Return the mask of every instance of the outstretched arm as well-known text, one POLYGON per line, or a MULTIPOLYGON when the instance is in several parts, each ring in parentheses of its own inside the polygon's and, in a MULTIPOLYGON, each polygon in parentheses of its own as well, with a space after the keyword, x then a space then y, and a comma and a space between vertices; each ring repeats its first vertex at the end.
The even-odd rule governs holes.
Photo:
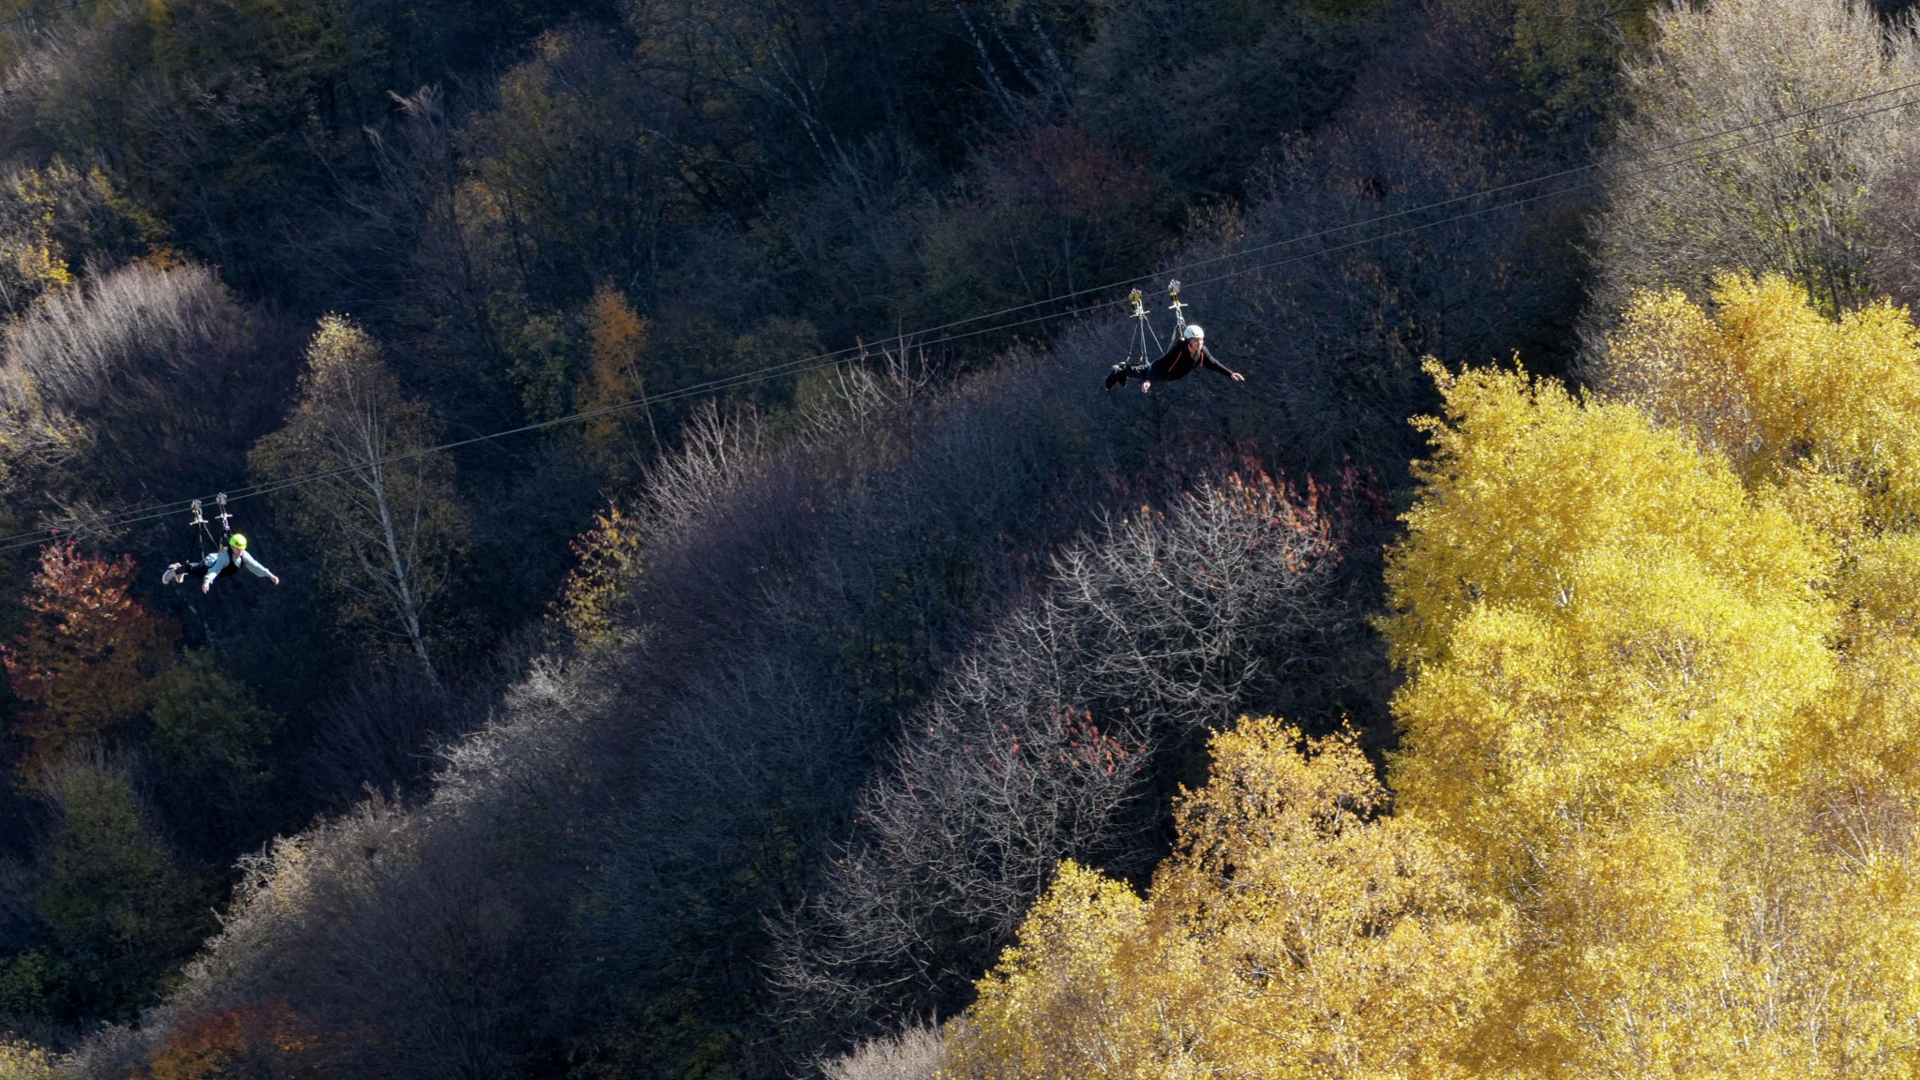
POLYGON ((248 552, 242 552, 238 561, 256 576, 269 578, 276 585, 280 584, 278 577, 256 559, 248 552))
POLYGON ((1202 350, 1202 365, 1211 370, 1228 376, 1237 382, 1245 382, 1245 376, 1228 368, 1219 362, 1209 350, 1202 350))

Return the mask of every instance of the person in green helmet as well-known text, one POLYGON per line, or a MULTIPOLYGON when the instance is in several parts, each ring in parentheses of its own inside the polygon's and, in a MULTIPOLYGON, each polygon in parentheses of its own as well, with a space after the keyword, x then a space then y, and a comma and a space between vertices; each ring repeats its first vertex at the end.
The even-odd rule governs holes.
POLYGON ((216 578, 236 572, 243 565, 256 576, 268 578, 277 587, 281 579, 247 552, 247 538, 241 533, 232 533, 221 551, 200 562, 171 564, 163 574, 163 584, 179 584, 191 578, 201 579, 201 592, 207 594, 216 578))

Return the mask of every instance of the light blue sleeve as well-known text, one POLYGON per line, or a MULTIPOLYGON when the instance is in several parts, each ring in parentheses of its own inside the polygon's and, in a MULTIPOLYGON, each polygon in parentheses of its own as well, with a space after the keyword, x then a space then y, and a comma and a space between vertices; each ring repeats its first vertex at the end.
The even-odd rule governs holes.
POLYGON ((258 577, 270 577, 272 572, 252 556, 250 552, 243 551, 240 555, 240 563, 253 574, 258 577))

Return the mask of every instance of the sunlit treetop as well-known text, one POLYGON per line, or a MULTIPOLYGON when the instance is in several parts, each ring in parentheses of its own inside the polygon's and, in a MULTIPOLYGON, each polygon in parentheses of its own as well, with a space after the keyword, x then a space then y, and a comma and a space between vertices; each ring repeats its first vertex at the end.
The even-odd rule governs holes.
POLYGON ((1393 774, 1401 811, 1428 818, 1485 857, 1496 876, 1521 873, 1579 830, 1643 807, 1698 762, 1747 777, 1764 775, 1801 720, 1802 710, 1834 683, 1834 660, 1825 643, 1835 624, 1835 607, 1818 586, 1835 557, 1832 543, 1791 516, 1770 491, 1750 492, 1720 456, 1702 451, 1687 431, 1660 428, 1632 405, 1574 398, 1555 383, 1488 369, 1451 376, 1437 369, 1445 415, 1427 423, 1436 451, 1418 472, 1425 487, 1388 565, 1392 614, 1382 622, 1395 660, 1413 676, 1394 699, 1404 745, 1393 774))
POLYGON ((1279 719, 1247 719, 1213 738, 1211 780, 1178 801, 1176 853, 1163 864, 1145 901, 1120 882, 1068 862, 1028 914, 1017 943, 979 987, 979 1000, 953 1032, 948 1076, 1034 1080, 1124 1077, 1151 1080, 1229 1076, 1298 1080, 1466 1076, 1476 1029, 1511 968, 1503 950, 1512 927, 1506 905, 1465 888, 1461 853, 1436 839, 1419 823, 1382 814, 1389 795, 1350 734, 1313 740, 1279 719))
MULTIPOLYGON (((1717 277, 1710 306, 1697 305, 1675 291, 1636 293, 1609 344, 1603 375, 1607 389, 1665 424, 1692 430, 1706 445, 1725 454, 1747 483, 1806 488, 1809 476, 1833 477, 1860 492, 1873 525, 1905 529, 1920 521, 1920 336, 1906 310, 1883 300, 1830 320, 1812 308, 1802 288, 1780 275, 1717 277)), ((1844 515, 1827 521, 1828 528, 1843 527, 1844 515)))

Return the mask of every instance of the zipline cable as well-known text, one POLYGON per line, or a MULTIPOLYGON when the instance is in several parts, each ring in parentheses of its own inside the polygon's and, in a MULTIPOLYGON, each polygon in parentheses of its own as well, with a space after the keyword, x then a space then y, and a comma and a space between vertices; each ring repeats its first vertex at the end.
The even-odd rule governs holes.
MULTIPOLYGON (((1163 268, 1155 272, 1082 289, 980 315, 971 316, 920 330, 920 334, 936 333, 952 327, 1119 288, 1163 276, 1182 274, 1214 263, 1236 259, 1361 228, 1510 191, 1605 168, 1610 163, 1595 161, 1530 178, 1338 225, 1257 246, 1163 268)), ((1905 84, 1694 137, 1625 156, 1617 161, 1632 161, 1668 153, 1702 143, 1919 88, 1920 79, 1905 84)), ((1723 149, 1728 151, 1755 144, 1750 142, 1723 149)), ((1593 186, 1586 184, 1558 190, 1569 191, 1593 186)), ((1794 130, 1812 130, 1828 124, 1818 124, 1794 130)))
MULTIPOLYGON (((564 417, 406 452, 376 460, 259 484, 228 495, 231 500, 263 494, 453 448, 642 407, 650 403, 667 401, 837 365, 859 347, 797 359, 653 396, 589 410, 564 417)), ((1596 180, 1478 209, 1286 258, 1246 267, 1191 284, 1198 286, 1345 250, 1485 214, 1513 208, 1594 185, 1596 180)), ((1704 159, 1802 132, 1913 105, 1920 101, 1906 101, 1794 129, 1728 147, 1716 148, 1634 171, 1628 177, 1704 159)), ((64 531, 68 536, 144 522, 178 512, 178 503, 96 519, 64 531)), ((1109 301, 1062 312, 1048 313, 947 337, 949 341, 1002 331, 1062 317, 1090 314, 1115 306, 1120 301, 1109 301)), ((0 552, 43 542, 55 537, 39 530, 1 539, 0 552)), ((1885 96, 1877 93, 1822 108, 1885 96)), ((919 334, 897 336, 904 342, 919 334)), ((1258 250, 1271 250, 1278 245, 1265 245, 1258 250)))
MULTIPOLYGON (((546 421, 397 454, 385 458, 259 484, 228 495, 230 500, 268 493, 453 448, 619 412, 791 374, 800 374, 836 365, 861 348, 857 347, 805 357, 699 384, 546 421)), ((1246 267, 1191 284, 1197 286, 1276 267, 1519 206, 1594 185, 1596 180, 1478 209, 1282 259, 1246 267)), ((1920 101, 1906 101, 1805 126, 1727 147, 1717 148, 1653 165, 1626 175, 1638 175, 1713 157, 1794 134, 1915 105, 1920 101)), ((106 516, 63 531, 65 535, 75 535, 144 522, 178 512, 180 503, 106 516)), ((1007 330, 1063 317, 1091 314, 1117 305, 1121 301, 1108 301, 1061 312, 1044 314, 947 337, 951 341, 1007 330)), ((47 535, 44 529, 0 539, 0 552, 43 542, 61 534, 47 535)), ((1808 112, 1885 96, 1877 92, 1808 112)), ((902 342, 926 332, 896 336, 902 342)), ((1697 139, 1674 145, 1682 146, 1701 141, 1697 139)), ((1277 244, 1251 250, 1272 250, 1277 244)), ((1456 198, 1437 205, 1462 201, 1456 198)))
POLYGON ((60 7, 31 11, 0 21, 0 27, 4 27, 62 14, 100 3, 102 0, 76 0, 76 2, 60 7))
MULTIPOLYGON (((227 494, 230 502, 492 440, 604 416, 789 375, 804 374, 843 363, 854 354, 866 354, 865 344, 791 360, 646 397, 340 467, 252 485, 227 494)), ((1608 177, 1597 178, 1279 259, 1233 270, 1186 285, 1191 288, 1379 242, 1597 186, 1608 177)), ((1598 171, 1598 163, 1417 206, 1402 211, 1156 271, 1155 277, 1333 235, 1367 224, 1376 224, 1555 179, 1598 171)), ((167 517, 190 505, 193 499, 104 515, 72 527, 51 526, 0 538, 0 552, 167 517)), ((1727 146, 1710 148, 1627 172, 1613 179, 1625 179, 1704 160, 1830 126, 1920 104, 1916 98, 1800 126, 1727 146)), ((1865 94, 1765 121, 1685 140, 1634 155, 1634 159, 1648 158, 1737 133, 1881 98, 1898 90, 1920 87, 1918 81, 1898 88, 1865 94)), ((945 336, 941 341, 955 341, 1063 318, 1090 315, 1125 303, 1114 299, 945 336)), ((1012 307, 882 339, 904 343, 939 331, 1113 287, 1106 286, 1012 307)))

